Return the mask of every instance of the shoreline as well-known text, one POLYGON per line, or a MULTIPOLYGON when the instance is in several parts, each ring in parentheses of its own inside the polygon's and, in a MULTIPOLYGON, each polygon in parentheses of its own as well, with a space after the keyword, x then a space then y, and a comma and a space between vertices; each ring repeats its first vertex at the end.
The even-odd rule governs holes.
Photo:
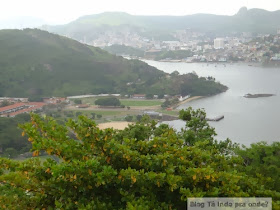
POLYGON ((246 65, 251 67, 272 68, 276 68, 280 66, 280 62, 278 60, 278 62, 276 61, 267 63, 257 62, 239 61, 224 61, 226 62, 214 61, 202 62, 196 61, 188 62, 181 60, 156 60, 149 58, 138 58, 138 60, 145 62, 145 60, 149 61, 153 61, 167 63, 178 63, 195 64, 199 64, 216 65, 230 65, 239 64, 246 65))
POLYGON ((174 106, 175 109, 179 107, 179 106, 192 101, 195 100, 205 97, 203 96, 194 96, 189 98, 188 98, 183 101, 180 102, 174 106))

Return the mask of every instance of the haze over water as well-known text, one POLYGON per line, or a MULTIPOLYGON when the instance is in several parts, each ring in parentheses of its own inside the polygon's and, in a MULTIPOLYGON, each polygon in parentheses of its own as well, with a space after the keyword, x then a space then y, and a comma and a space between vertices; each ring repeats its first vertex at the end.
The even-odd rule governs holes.
MULTIPOLYGON (((215 96, 199 99, 182 105, 178 109, 183 109, 191 106, 196 109, 199 108, 204 108, 208 117, 214 117, 220 115, 225 115, 224 119, 218 122, 210 122, 211 126, 215 127, 217 134, 217 140, 224 140, 228 137, 235 142, 242 144, 248 145, 254 142, 263 141, 271 142, 280 140, 280 68, 269 68, 248 66, 247 64, 225 64, 218 64, 215 68, 215 64, 211 64, 189 63, 172 63, 151 61, 144 60, 150 65, 154 66, 163 71, 170 73, 176 70, 181 74, 188 73, 195 71, 200 76, 214 76, 216 80, 229 87, 229 91, 215 96), (276 96, 261 98, 244 98, 243 96, 248 93, 256 94, 259 93, 267 93, 276 94, 276 96)), ((168 123, 175 128, 179 128, 184 126, 184 122, 177 120, 168 123)))

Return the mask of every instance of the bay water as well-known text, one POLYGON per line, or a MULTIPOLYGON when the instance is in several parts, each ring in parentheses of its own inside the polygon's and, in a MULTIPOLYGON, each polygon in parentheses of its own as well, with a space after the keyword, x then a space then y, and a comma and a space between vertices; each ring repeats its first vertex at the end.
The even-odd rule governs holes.
MULTIPOLYGON (((243 63, 230 64, 226 63, 215 64, 195 63, 182 63, 160 62, 148 60, 143 60, 147 63, 170 74, 175 70, 182 74, 194 72, 199 76, 211 76, 215 77, 217 81, 229 87, 229 89, 225 92, 214 96, 202 98, 183 104, 177 109, 184 109, 190 106, 195 109, 200 108, 204 108, 208 117, 215 117, 220 115, 224 115, 224 119, 218 122, 209 122, 211 126, 215 127, 218 140, 224 140, 228 138, 235 142, 246 145, 256 142, 265 141, 269 143, 280 140, 280 68, 267 68, 259 66, 253 66, 243 63), (245 98, 244 95, 249 93, 253 94, 262 93, 276 94, 275 96, 258 98, 245 98)), ((180 120, 166 122, 178 130, 186 124, 180 120)))

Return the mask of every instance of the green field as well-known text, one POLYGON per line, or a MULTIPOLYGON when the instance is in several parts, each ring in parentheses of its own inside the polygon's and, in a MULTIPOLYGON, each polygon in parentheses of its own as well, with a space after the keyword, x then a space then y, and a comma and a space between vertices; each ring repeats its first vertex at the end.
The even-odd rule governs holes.
POLYGON ((122 102, 120 103, 126 106, 154 106, 161 105, 162 103, 162 101, 158 100, 119 100, 122 102))
POLYGON ((100 123, 114 121, 122 121, 124 120, 126 116, 131 115, 133 116, 141 114, 141 112, 137 110, 128 110, 125 108, 122 110, 115 110, 117 111, 111 110, 79 110, 75 109, 69 110, 70 109, 66 110, 72 112, 73 114, 72 118, 70 115, 70 117, 64 116, 60 118, 56 118, 62 121, 65 121, 65 119, 70 119, 68 118, 77 119, 78 117, 78 115, 82 115, 86 116, 91 119, 92 117, 92 115, 90 114, 95 113, 96 115, 94 121, 98 124, 100 123), (101 119, 97 118, 97 115, 102 115, 101 119))
POLYGON ((161 110, 158 112, 162 112, 161 113, 173 116, 179 116, 179 111, 177 110, 168 111, 166 110, 161 110))
POLYGON ((105 110, 99 110, 101 111, 97 110, 75 110, 75 114, 77 112, 81 112, 85 115, 90 115, 91 113, 100 114, 103 116, 115 116, 126 115, 130 113, 132 112, 130 112, 125 109, 122 111, 115 111, 107 110, 109 111, 105 110))
POLYGON ((95 105, 95 101, 99 98, 95 97, 88 97, 90 98, 85 98, 81 99, 83 104, 88 104, 95 105))
MULTIPOLYGON (((140 100, 124 99, 120 99, 122 105, 129 106, 154 106, 161 105, 162 103, 162 101, 158 100, 140 100)), ((82 99, 82 103, 84 104, 88 104, 95 105, 95 101, 99 98, 97 97, 94 97, 90 98, 86 98, 82 99)))

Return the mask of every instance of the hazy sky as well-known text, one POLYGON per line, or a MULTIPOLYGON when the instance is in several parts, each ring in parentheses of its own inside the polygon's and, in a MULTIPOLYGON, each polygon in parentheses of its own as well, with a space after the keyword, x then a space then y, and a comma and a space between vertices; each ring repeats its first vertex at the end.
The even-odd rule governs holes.
POLYGON ((87 0, 10 0, 0 0, 0 20, 12 17, 21 16, 29 16, 41 18, 51 23, 65 23, 76 19, 81 16, 89 14, 95 14, 107 11, 123 11, 131 14, 146 15, 185 15, 199 13, 207 13, 229 15, 235 14, 242 6, 246 6, 249 8, 261 8, 272 11, 280 10, 280 0, 172 0, 170 1, 164 0, 87 0))

